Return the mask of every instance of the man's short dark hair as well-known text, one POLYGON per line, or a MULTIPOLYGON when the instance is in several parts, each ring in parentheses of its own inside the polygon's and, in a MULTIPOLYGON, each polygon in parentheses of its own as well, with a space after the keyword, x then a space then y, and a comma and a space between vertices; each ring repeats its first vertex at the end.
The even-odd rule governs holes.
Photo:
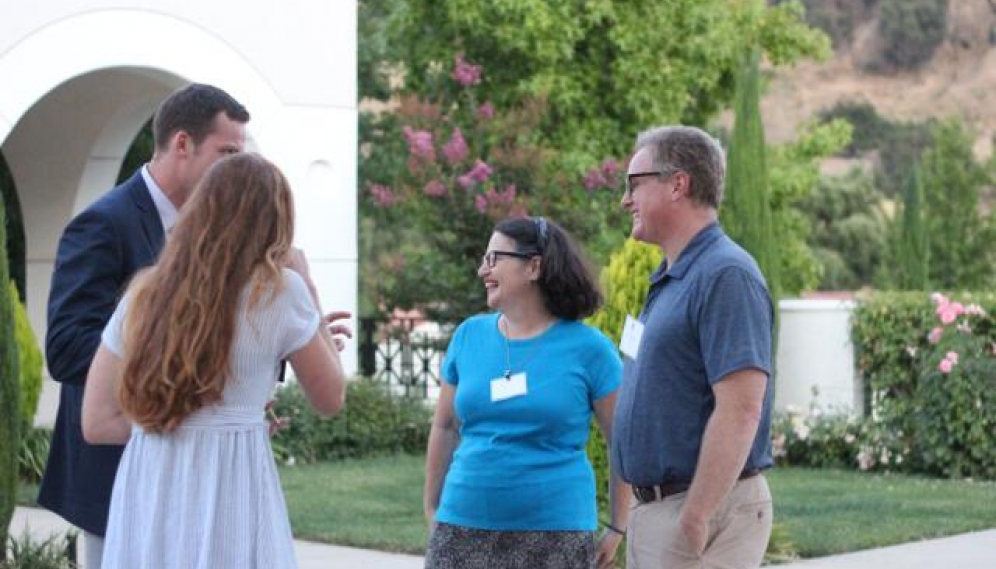
POLYGON ((188 133, 195 144, 199 144, 212 132, 215 118, 219 112, 224 112, 228 118, 236 122, 245 123, 251 119, 246 108, 223 90, 210 85, 193 83, 174 92, 159 106, 153 121, 153 131, 156 149, 160 150, 168 148, 170 138, 177 132, 182 131, 188 133))

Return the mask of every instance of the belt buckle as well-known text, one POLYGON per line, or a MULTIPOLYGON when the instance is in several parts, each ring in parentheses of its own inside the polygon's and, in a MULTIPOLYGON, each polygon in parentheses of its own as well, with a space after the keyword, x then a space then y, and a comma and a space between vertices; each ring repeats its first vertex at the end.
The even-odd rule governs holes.
POLYGON ((648 503, 656 501, 656 492, 654 487, 643 487, 633 486, 634 495, 640 503, 648 503))

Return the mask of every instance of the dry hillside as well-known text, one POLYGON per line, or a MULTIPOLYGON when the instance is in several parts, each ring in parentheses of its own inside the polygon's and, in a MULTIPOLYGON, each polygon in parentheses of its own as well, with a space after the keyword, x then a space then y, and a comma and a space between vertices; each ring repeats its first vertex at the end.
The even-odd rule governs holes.
POLYGON ((976 153, 987 157, 992 151, 992 142, 996 129, 996 47, 993 34, 996 29, 996 0, 949 0, 946 39, 929 62, 914 72, 904 72, 889 76, 872 74, 861 71, 862 58, 875 48, 876 24, 874 19, 863 22, 855 31, 852 44, 838 50, 831 60, 823 63, 805 62, 792 67, 778 70, 762 103, 767 135, 771 142, 778 143, 793 139, 799 123, 841 101, 865 101, 875 106, 879 113, 893 120, 922 120, 929 117, 962 116, 977 134, 976 153))

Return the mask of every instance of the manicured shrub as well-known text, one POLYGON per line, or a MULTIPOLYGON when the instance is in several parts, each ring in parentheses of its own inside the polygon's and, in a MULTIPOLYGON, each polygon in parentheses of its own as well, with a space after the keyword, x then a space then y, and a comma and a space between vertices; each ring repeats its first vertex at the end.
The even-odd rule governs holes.
MULTIPOLYGON (((8 530, 15 505, 18 476, 18 450, 20 446, 20 431, 22 422, 19 409, 20 405, 20 381, 19 360, 15 330, 15 302, 9 291, 9 276, 6 249, 6 223, 5 210, 2 198, 0 198, 0 544, 7 544, 8 530)), ((6 558, 6 551, 4 547, 0 547, 0 562, 6 558)))
POLYGON ((996 327, 992 315, 996 309, 996 297, 992 294, 958 294, 956 300, 936 293, 931 300, 926 293, 879 293, 862 302, 854 313, 852 329, 858 369, 866 386, 867 416, 864 459, 868 466, 950 477, 996 478, 996 408, 992 393, 996 369, 996 327))
MULTIPOLYGON (((622 248, 611 255, 608 265, 602 270, 601 281, 606 301, 600 311, 588 319, 588 323, 598 328, 618 346, 627 313, 635 318, 641 310, 649 288, 649 277, 664 259, 660 248, 628 238, 622 248)), ((593 422, 590 433, 587 451, 596 476, 596 489, 601 512, 607 512, 608 502, 609 457, 606 452, 606 443, 597 424, 593 422)))
POLYGON ((338 416, 325 420, 312 411, 299 385, 294 381, 278 389, 275 399, 274 411, 277 416, 290 418, 289 425, 274 435, 272 443, 277 461, 286 464, 306 463, 400 452, 413 453, 424 452, 427 445, 431 411, 425 400, 392 394, 384 384, 366 378, 348 382, 345 408, 338 416))
POLYGON ((20 301, 15 284, 11 282, 9 291, 13 303, 15 319, 15 333, 19 355, 20 373, 20 412, 25 426, 30 426, 33 422, 36 413, 43 384, 43 357, 30 323, 24 306, 20 301))

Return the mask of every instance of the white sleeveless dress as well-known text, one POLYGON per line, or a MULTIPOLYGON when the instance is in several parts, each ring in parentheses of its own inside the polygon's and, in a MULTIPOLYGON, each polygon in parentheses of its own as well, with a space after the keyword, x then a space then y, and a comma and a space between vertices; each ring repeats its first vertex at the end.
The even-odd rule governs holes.
MULTIPOLYGON (((264 411, 278 376, 280 361, 312 339, 318 330, 319 315, 300 275, 285 269, 283 290, 268 304, 265 297, 253 311, 245 310, 247 295, 244 291, 230 364, 232 374, 219 403, 195 412, 170 434, 152 434, 134 426, 118 469, 113 490, 102 565, 104 569, 277 569, 297 567, 287 511, 272 453, 264 411)), ((128 308, 124 299, 103 332, 102 342, 113 352, 122 357, 121 321, 128 308)))

